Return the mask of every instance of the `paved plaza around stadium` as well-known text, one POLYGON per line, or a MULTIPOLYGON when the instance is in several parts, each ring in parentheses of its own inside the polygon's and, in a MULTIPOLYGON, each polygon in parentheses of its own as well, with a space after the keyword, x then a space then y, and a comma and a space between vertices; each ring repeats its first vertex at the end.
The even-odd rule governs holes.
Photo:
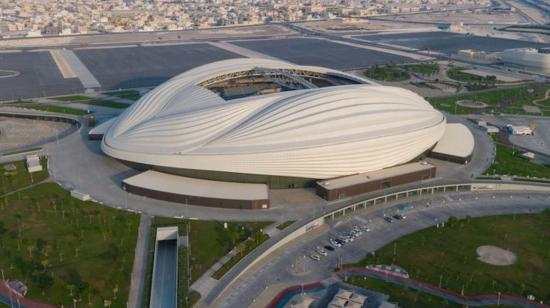
POLYGON ((526 41, 498 38, 477 36, 448 32, 415 32, 411 33, 383 34, 353 36, 360 39, 380 43, 384 43, 403 46, 422 50, 427 49, 433 51, 437 51, 446 54, 451 54, 463 49, 471 49, 489 52, 496 52, 511 48, 531 47, 536 48, 548 47, 550 44, 535 43, 526 41))
POLYGON ((377 64, 410 62, 411 59, 391 54, 349 46, 332 42, 327 40, 303 38, 294 38, 292 39, 260 40, 238 41, 232 42, 233 44, 301 65, 311 65, 322 66, 337 69, 349 69, 366 67, 377 64))
POLYGON ((80 49, 74 50, 77 55, 105 89, 131 88, 155 86, 182 72, 201 65, 221 60, 240 57, 240 56, 208 44, 192 44, 161 46, 133 47, 80 49))
POLYGON ((0 78, 0 101, 5 100, 16 100, 20 98, 50 96, 67 93, 73 93, 82 92, 84 88, 77 78, 64 79, 48 51, 35 51, 33 52, 10 52, 0 53, 0 70, 13 70, 20 74, 13 77, 0 78))

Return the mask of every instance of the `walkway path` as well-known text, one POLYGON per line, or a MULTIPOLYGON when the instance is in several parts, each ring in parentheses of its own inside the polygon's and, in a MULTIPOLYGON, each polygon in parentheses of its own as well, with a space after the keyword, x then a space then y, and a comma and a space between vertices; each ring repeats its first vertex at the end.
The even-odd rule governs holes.
POLYGON ((190 289, 194 290, 200 293, 202 297, 206 296, 215 286, 217 284, 218 280, 212 277, 213 274, 232 258, 237 255, 237 251, 234 249, 227 254, 219 260, 209 269, 196 281, 191 285, 190 289))
POLYGON ((549 99, 550 99, 550 90, 549 88, 546 92, 544 97, 539 99, 533 100, 532 103, 537 106, 546 108, 550 107, 550 103, 549 105, 541 104, 538 103, 540 102, 549 99))
MULTIPOLYGON (((237 255, 237 251, 233 248, 231 251, 219 260, 209 269, 195 282, 191 285, 190 289, 194 290, 200 293, 202 297, 206 296, 216 285, 219 281, 211 276, 232 258, 237 255)), ((274 222, 261 231, 271 237, 281 231, 276 228, 281 222, 274 222)))

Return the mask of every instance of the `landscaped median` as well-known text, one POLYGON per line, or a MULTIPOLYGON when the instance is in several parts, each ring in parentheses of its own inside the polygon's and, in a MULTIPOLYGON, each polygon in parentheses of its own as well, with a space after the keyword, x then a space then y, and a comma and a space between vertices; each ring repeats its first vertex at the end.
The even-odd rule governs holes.
POLYGON ((454 80, 460 81, 467 82, 466 87, 467 89, 472 91, 493 88, 496 86, 497 80, 496 76, 480 76, 471 74, 464 71, 468 68, 460 67, 451 67, 447 72, 448 77, 454 80))
POLYGON ((132 100, 137 100, 142 97, 141 96, 140 92, 136 90, 123 90, 119 91, 114 91, 104 92, 103 94, 120 98, 132 100))
POLYGON ((364 73, 365 77, 376 80, 393 82, 404 81, 410 79, 411 77, 410 73, 420 74, 421 75, 430 76, 439 73, 439 64, 435 63, 417 63, 415 64, 391 65, 386 65, 380 66, 376 65, 368 69, 364 73))
MULTIPOLYGON (((513 114, 526 114, 523 105, 533 105, 533 101, 544 98, 546 93, 550 88, 550 83, 533 83, 521 87, 496 89, 475 93, 471 93, 449 96, 428 98, 429 102, 437 109, 451 113, 460 114, 464 114, 473 113, 472 109, 467 108, 456 105, 456 101, 465 100, 478 101, 489 105, 484 111, 489 112, 513 114)), ((550 109, 540 108, 544 116, 550 116, 550 109)))
POLYGON ((63 101, 73 103, 77 103, 97 106, 110 108, 121 109, 127 108, 130 104, 121 103, 109 100, 98 99, 81 95, 71 95, 73 96, 68 96, 54 97, 50 99, 54 100, 63 101))
POLYGON ((231 222, 205 221, 157 217, 153 219, 148 255, 147 275, 145 279, 144 300, 144 305, 148 305, 150 298, 150 293, 154 256, 156 229, 160 227, 171 226, 178 226, 179 236, 188 236, 189 247, 180 247, 179 251, 178 296, 178 307, 191 307, 200 299, 200 295, 194 291, 190 291, 190 286, 217 262, 233 249, 242 249, 242 257, 268 237, 261 231, 272 222, 231 222), (186 257, 190 250, 189 260, 186 257), (189 261, 189 269, 187 265, 189 261))

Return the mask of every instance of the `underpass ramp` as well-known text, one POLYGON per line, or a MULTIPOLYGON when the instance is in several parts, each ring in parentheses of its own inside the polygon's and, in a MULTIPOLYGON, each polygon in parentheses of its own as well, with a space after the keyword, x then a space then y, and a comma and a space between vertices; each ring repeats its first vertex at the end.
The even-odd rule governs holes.
POLYGON ((156 238, 152 281, 151 288, 151 296, 149 308, 177 308, 177 284, 178 262, 178 226, 166 227, 157 228, 156 238))

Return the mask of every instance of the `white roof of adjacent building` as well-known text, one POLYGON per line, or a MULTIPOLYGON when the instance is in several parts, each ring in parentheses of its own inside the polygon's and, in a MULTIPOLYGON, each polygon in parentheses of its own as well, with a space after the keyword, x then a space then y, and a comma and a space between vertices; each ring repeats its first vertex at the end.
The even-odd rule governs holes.
POLYGON ((329 190, 341 188, 379 180, 419 171, 428 170, 435 166, 425 162, 415 162, 407 164, 369 172, 325 180, 317 182, 317 184, 329 190))
POLYGON ((116 119, 117 118, 112 118, 91 129, 88 133, 90 135, 104 135, 108 130, 114 123, 116 119))
POLYGON ((131 162, 174 168, 323 179, 382 169, 410 161, 434 145, 443 134, 446 118, 416 93, 404 89, 377 85, 359 77, 325 68, 295 65, 285 62, 261 59, 232 59, 202 66, 176 76, 148 93, 119 116, 107 131, 102 142, 102 149, 108 155, 131 162), (225 74, 249 70, 258 67, 273 69, 292 69, 344 76, 361 84, 299 90, 226 100, 199 84, 225 74))
POLYGON ((268 200, 268 189, 266 184, 252 184, 214 181, 191 178, 163 173, 150 170, 124 180, 123 182, 133 186, 161 192, 209 198, 235 200, 268 200))
POLYGON ((469 129, 464 124, 456 123, 448 123, 445 128, 444 134, 433 149, 432 152, 442 154, 458 157, 465 158, 469 156, 473 153, 475 143, 473 135, 469 129))

